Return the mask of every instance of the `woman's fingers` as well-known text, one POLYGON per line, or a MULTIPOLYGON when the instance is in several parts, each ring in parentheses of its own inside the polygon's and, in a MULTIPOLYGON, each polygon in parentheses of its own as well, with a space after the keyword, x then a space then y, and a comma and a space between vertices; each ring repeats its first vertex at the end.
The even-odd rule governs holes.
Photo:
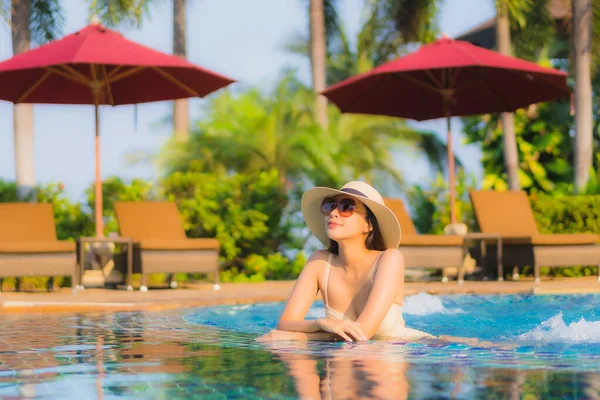
POLYGON ((362 329, 358 328, 352 328, 349 333, 357 340, 364 341, 368 340, 367 339, 362 329))
POLYGON ((351 342, 353 341, 351 337, 347 335, 345 331, 341 329, 340 329, 336 332, 335 333, 337 334, 345 340, 351 342))

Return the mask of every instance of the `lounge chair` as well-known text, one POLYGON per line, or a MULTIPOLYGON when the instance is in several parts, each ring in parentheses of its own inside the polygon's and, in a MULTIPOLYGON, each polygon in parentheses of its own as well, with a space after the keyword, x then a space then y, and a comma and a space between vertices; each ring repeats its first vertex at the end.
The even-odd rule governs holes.
MULTIPOLYGON (((401 199, 384 198, 384 202, 394 213, 400 223, 402 231, 402 236, 399 248, 401 250, 405 260, 405 266, 408 268, 434 268, 441 269, 450 268, 457 268, 457 278, 460 284, 464 278, 463 264, 465 253, 463 236, 453 235, 419 234, 416 229, 401 199)), ((443 282, 448 281, 444 275, 443 282)))
POLYGON ((174 288, 178 285, 173 278, 173 273, 200 273, 215 272, 215 290, 219 289, 219 244, 218 240, 210 238, 191 239, 186 237, 181 218, 175 203, 169 202, 139 201, 141 202, 115 202, 114 206, 121 236, 130 238, 134 241, 133 272, 142 274, 142 291, 147 291, 146 278, 147 274, 156 273, 170 273, 170 286, 174 288))
MULTIPOLYGON (((57 239, 56 228, 52 204, 30 203, 0 203, 0 290, 2 278, 9 277, 42 276, 71 276, 73 286, 77 280, 76 251, 76 243, 57 239)), ((48 283, 48 291, 53 287, 53 278, 48 283)))
MULTIPOLYGON (((558 234, 540 234, 527 195, 524 191, 511 191, 501 192, 488 190, 484 191, 473 191, 469 193, 481 233, 492 232, 499 233, 502 237, 502 244, 503 264, 517 267, 529 265, 534 267, 535 282, 540 283, 540 266, 557 267, 580 265, 600 266, 600 235, 588 233, 558 234)), ((492 242, 488 256, 493 256, 494 245, 492 242)), ((600 267, 597 275, 600 282, 600 267)))

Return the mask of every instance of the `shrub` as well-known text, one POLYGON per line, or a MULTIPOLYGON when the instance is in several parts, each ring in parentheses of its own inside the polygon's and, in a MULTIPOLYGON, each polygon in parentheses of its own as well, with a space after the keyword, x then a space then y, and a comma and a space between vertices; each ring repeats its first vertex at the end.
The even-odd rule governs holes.
MULTIPOLYGON (((429 189, 425 189, 419 185, 415 185, 407 194, 409 203, 409 207, 412 211, 412 219, 418 232, 423 233, 442 234, 446 225, 450 224, 450 210, 447 180, 439 173, 436 178, 431 184, 429 189)), ((469 190, 475 187, 475 180, 473 177, 469 182, 464 170, 460 169, 456 175, 456 209, 457 221, 466 224, 470 232, 474 231, 475 225, 475 221, 472 206, 468 194, 469 190)))
MULTIPOLYGON (((531 196, 531 204, 540 233, 589 233, 600 234, 600 196, 593 195, 577 196, 551 197, 547 196, 538 197, 536 196, 531 196)), ((588 276, 596 274, 596 267, 587 267, 573 266, 575 267, 555 268, 542 268, 540 271, 542 275, 563 276, 571 277, 574 276, 588 276)))

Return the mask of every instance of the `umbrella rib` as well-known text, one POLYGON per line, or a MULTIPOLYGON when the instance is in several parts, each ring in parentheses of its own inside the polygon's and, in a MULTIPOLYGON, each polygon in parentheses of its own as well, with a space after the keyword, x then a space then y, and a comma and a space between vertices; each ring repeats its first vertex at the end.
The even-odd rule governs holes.
POLYGON ((34 91, 51 75, 53 71, 49 68, 44 75, 38 80, 21 96, 19 98, 16 103, 21 103, 25 101, 28 96, 34 91))
POLYGON ((505 107, 508 109, 511 109, 510 105, 499 96, 492 88, 488 86, 487 82, 483 79, 481 81, 483 85, 494 98, 505 107))
POLYGON ((59 65, 66 70, 66 71, 71 73, 72 74, 89 83, 89 79, 84 75, 79 72, 73 68, 67 65, 63 64, 59 65))
POLYGON ((414 83, 424 87, 430 90, 436 91, 437 92, 441 92, 441 88, 434 86, 404 74, 405 73, 398 73, 394 74, 391 74, 396 78, 401 77, 414 83))
POLYGON ((142 66, 138 66, 140 67, 135 67, 128 70, 116 76, 110 78, 110 83, 112 83, 136 73, 148 67, 142 66))
POLYGON ((433 81, 436 83, 438 88, 442 88, 444 87, 443 83, 439 82, 433 75, 431 72, 431 70, 426 70, 425 72, 431 79, 433 81))
POLYGON ((158 67, 152 67, 152 68, 165 78, 178 86, 194 96, 201 97, 198 93, 165 71, 158 67))
POLYGON ((110 80, 114 74, 115 75, 123 66, 124 65, 119 65, 111 71, 111 72, 107 74, 107 78, 110 80))
POLYGON ((101 67, 103 74, 104 77, 102 81, 106 88, 109 99, 110 106, 114 106, 114 100, 111 89, 107 71, 106 66, 105 64, 102 64, 101 67))
POLYGON ((51 66, 46 68, 50 70, 54 73, 64 77, 73 81, 73 82, 81 84, 85 86, 89 86, 89 81, 86 79, 82 79, 78 76, 74 76, 64 71, 55 68, 51 66))

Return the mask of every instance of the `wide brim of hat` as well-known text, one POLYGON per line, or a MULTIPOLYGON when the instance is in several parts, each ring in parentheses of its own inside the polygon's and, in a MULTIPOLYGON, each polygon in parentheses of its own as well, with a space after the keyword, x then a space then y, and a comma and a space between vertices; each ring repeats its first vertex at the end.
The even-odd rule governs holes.
POLYGON ((317 239, 327 247, 331 244, 327 234, 324 218, 321 212, 321 202, 325 197, 336 196, 342 194, 354 198, 363 203, 372 211, 376 218, 381 232, 386 249, 399 247, 401 239, 401 228, 397 218, 393 212, 386 206, 366 197, 326 187, 315 187, 306 191, 302 197, 301 204, 301 208, 303 216, 308 228, 317 239))

